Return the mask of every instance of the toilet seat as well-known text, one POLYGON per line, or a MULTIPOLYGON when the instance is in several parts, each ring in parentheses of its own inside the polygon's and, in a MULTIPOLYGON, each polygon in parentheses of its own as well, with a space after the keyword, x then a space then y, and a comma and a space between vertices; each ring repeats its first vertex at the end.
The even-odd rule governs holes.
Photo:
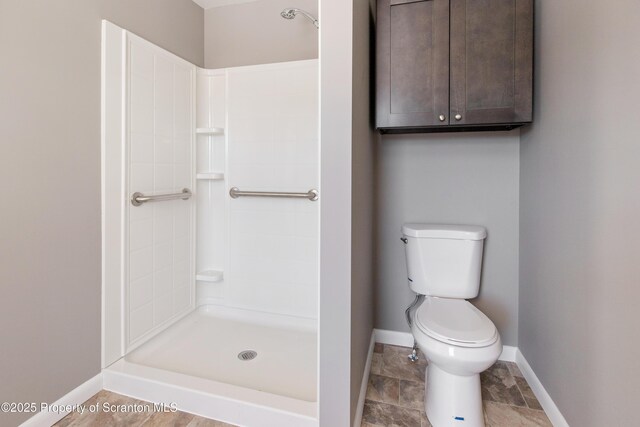
POLYGON ((417 310, 415 316, 415 324, 418 329, 429 336, 439 341, 449 344, 462 347, 482 347, 492 345, 498 338, 497 329, 491 320, 482 312, 466 300, 434 297, 427 297, 417 310))

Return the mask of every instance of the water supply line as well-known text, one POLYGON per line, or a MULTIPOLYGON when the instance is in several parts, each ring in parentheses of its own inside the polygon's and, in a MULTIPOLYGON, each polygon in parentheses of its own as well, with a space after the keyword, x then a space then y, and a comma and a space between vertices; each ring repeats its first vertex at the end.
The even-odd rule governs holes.
MULTIPOLYGON (((413 322, 413 318, 412 313, 415 308, 424 300, 424 295, 417 294, 414 300, 405 311, 406 321, 411 329, 413 322)), ((414 343, 412 349, 412 353, 408 355, 409 361, 416 362, 419 358, 417 352, 417 343, 414 337, 414 343)))

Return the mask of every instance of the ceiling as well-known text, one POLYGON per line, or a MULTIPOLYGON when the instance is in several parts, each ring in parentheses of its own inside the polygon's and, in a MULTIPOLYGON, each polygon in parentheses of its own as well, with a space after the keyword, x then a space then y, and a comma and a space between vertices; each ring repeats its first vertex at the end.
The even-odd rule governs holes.
POLYGON ((192 0, 204 9, 208 9, 222 6, 240 4, 253 2, 258 0, 192 0))

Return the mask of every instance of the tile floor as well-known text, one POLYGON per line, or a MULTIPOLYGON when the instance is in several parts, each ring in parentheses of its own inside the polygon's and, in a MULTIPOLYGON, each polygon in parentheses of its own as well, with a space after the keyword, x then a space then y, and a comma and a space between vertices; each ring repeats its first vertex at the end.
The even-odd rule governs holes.
MULTIPOLYGON (((362 427, 432 427, 423 410, 424 387, 424 372, 427 364, 423 357, 415 364, 406 359, 409 352, 408 348, 376 344, 374 351, 364 410, 362 427)), ((481 375, 483 401, 485 412, 486 427, 548 427, 552 426, 533 393, 518 368, 514 363, 500 361, 481 375)), ((229 424, 207 419, 182 412, 155 412, 151 411, 127 413, 98 411, 94 413, 71 413, 55 425, 60 427, 109 426, 136 426, 153 427, 157 426, 208 427, 234 427, 229 424)), ((103 390, 87 401, 85 405, 108 403, 114 405, 133 404, 146 404, 144 402, 103 390)))
MULTIPOLYGON (((151 411, 135 412, 105 412, 101 410, 97 412, 87 412, 83 413, 73 412, 54 425, 58 427, 96 427, 119 426, 126 427, 130 426, 159 427, 235 427, 229 424, 204 418, 183 412, 155 412, 151 411)), ((86 406, 97 404, 100 409, 105 401, 112 405, 127 405, 138 404, 143 405, 149 403, 103 390, 102 390, 87 401, 86 406)))
MULTIPOLYGON (((410 351, 408 348, 376 344, 374 351, 364 410, 362 427, 431 427, 423 409, 424 389, 424 375, 427 364, 423 357, 416 363, 410 362, 407 357, 410 351)), ((542 426, 547 427, 552 426, 533 393, 515 363, 498 361, 493 367, 481 374, 482 392, 486 427, 542 426)))

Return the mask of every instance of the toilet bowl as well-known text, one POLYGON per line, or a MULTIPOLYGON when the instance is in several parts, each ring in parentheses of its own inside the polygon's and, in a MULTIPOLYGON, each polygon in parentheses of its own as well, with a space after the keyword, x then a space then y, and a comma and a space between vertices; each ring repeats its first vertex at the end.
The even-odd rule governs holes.
POLYGON ((402 228, 410 289, 425 298, 422 303, 411 316, 411 328, 416 344, 428 362, 425 381, 425 411, 433 427, 484 427, 484 423, 480 379, 480 373, 494 364, 503 350, 499 333, 491 320, 467 300, 476 297, 479 292, 483 247, 486 230, 479 226, 424 224, 405 224, 402 228))
POLYGON ((412 333, 420 350, 428 362, 425 381, 425 410, 431 424, 435 427, 455 426, 476 427, 484 427, 484 421, 479 374, 494 364, 502 351, 501 339, 492 322, 470 303, 464 300, 451 300, 427 297, 415 313, 412 325, 412 333))

